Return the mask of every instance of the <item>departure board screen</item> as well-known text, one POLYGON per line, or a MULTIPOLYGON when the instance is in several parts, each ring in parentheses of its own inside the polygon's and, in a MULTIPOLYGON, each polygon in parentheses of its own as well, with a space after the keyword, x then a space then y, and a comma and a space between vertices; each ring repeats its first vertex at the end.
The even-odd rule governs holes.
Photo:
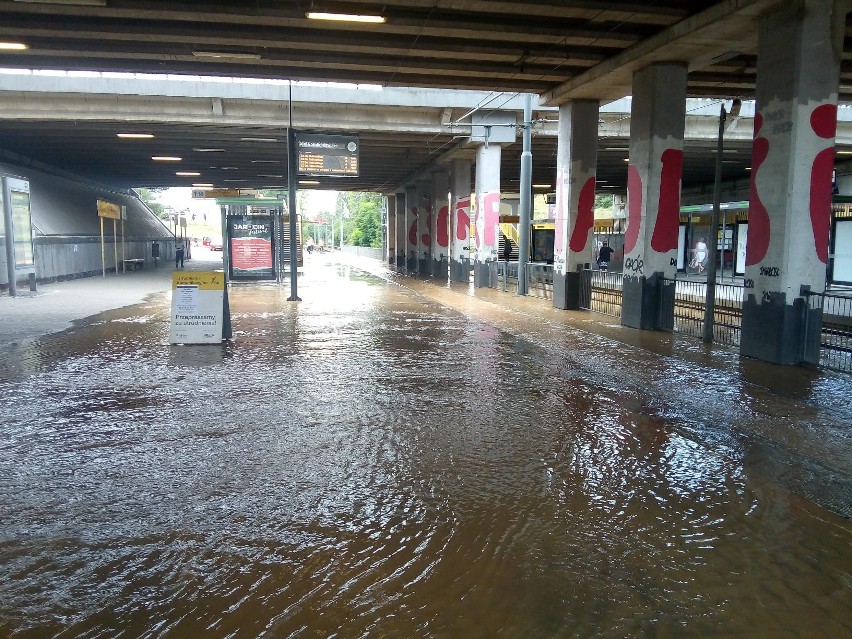
POLYGON ((359 176, 359 140, 358 136, 344 135, 297 133, 298 171, 299 175, 314 176, 359 176))

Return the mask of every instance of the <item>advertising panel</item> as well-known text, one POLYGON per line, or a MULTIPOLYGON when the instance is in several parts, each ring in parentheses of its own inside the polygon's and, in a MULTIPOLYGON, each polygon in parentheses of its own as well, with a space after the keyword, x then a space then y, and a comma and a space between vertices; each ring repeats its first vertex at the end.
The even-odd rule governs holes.
POLYGON ((224 272, 202 272, 174 271, 173 276, 170 336, 171 344, 190 344, 221 343, 223 335, 224 295, 224 272))
POLYGON ((230 275, 235 278, 272 279, 276 278, 273 256, 273 217, 269 215, 245 215, 228 217, 228 227, 230 243, 230 275))

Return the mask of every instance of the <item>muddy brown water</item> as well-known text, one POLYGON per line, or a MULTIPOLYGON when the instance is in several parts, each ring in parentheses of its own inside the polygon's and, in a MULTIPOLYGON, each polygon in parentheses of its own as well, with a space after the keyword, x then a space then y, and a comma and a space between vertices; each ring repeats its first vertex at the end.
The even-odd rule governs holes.
POLYGON ((7 348, 0 373, 0 636, 19 637, 852 637, 848 380, 821 376, 782 394, 749 382, 746 369, 696 382, 701 357, 621 343, 528 314, 463 300, 454 307, 439 302, 451 289, 430 297, 349 267, 318 263, 304 278, 301 304, 293 305, 275 285, 241 285, 232 288, 235 340, 226 346, 168 346, 168 295, 93 318, 72 330, 7 348))

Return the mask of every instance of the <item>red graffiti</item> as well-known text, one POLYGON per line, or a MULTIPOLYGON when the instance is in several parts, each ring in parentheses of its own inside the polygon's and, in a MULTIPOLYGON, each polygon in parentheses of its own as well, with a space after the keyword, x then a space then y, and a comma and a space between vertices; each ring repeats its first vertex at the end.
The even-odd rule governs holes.
POLYGON ((752 167, 750 183, 749 210, 749 221, 747 238, 746 261, 747 266, 758 264, 764 259, 769 248, 771 224, 768 212, 760 198, 757 187, 757 175, 769 152, 769 142, 767 138, 758 136, 763 124, 762 114, 756 113, 754 121, 754 137, 752 157, 752 167))
POLYGON ((836 134, 837 116, 837 106, 833 104, 827 104, 815 108, 811 115, 810 120, 811 126, 816 135, 822 138, 827 139, 834 138, 836 134))
POLYGON ((459 200, 456 204, 456 209, 455 213, 456 221, 456 228, 455 235, 457 240, 464 241, 469 238, 470 220, 469 212, 470 202, 470 198, 465 198, 459 200))
POLYGON ((449 206, 442 206, 438 213, 436 225, 436 241, 439 247, 448 247, 449 241, 448 223, 449 211, 449 206))
POLYGON ((590 231, 594 224, 595 177, 593 176, 586 181, 581 190, 578 199, 578 211, 573 231, 570 240, 569 247, 572 252, 580 252, 584 250, 588 241, 590 231))
POLYGON ((635 247, 637 243, 641 224, 642 202, 642 180, 638 170, 634 164, 628 164, 628 182, 627 186, 628 194, 628 215, 624 249, 625 254, 630 253, 635 247))
POLYGON ((497 227, 499 223, 499 216, 500 192, 493 192, 491 193, 486 193, 483 199, 483 212, 484 216, 483 241, 486 246, 497 246, 497 227))
POLYGON ((678 239, 680 194, 683 160, 683 151, 679 149, 666 149, 661 156, 662 165, 658 209, 655 225, 651 240, 651 248, 658 253, 665 253, 677 249, 678 239))
MULTIPOLYGON (((833 146, 823 150, 816 155, 811 171, 810 190, 810 215, 814 238, 815 249, 819 260, 826 264, 828 260, 828 246, 830 227, 832 188, 832 173, 834 165, 834 150, 833 146)), ((832 104, 828 104, 815 108, 811 115, 810 122, 812 129, 818 137, 831 140, 836 134, 837 114, 837 106, 832 104)))
POLYGON ((408 233, 408 243, 417 247, 418 222, 417 215, 417 208, 415 207, 411 209, 411 213, 413 217, 413 220, 410 226, 408 233))

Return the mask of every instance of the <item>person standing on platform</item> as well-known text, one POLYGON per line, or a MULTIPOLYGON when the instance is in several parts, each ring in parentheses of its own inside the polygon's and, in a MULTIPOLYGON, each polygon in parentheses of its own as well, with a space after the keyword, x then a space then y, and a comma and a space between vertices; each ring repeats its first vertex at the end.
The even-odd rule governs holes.
POLYGON ((184 247, 181 241, 176 243, 175 256, 176 263, 175 268, 183 268, 184 264, 184 247))

